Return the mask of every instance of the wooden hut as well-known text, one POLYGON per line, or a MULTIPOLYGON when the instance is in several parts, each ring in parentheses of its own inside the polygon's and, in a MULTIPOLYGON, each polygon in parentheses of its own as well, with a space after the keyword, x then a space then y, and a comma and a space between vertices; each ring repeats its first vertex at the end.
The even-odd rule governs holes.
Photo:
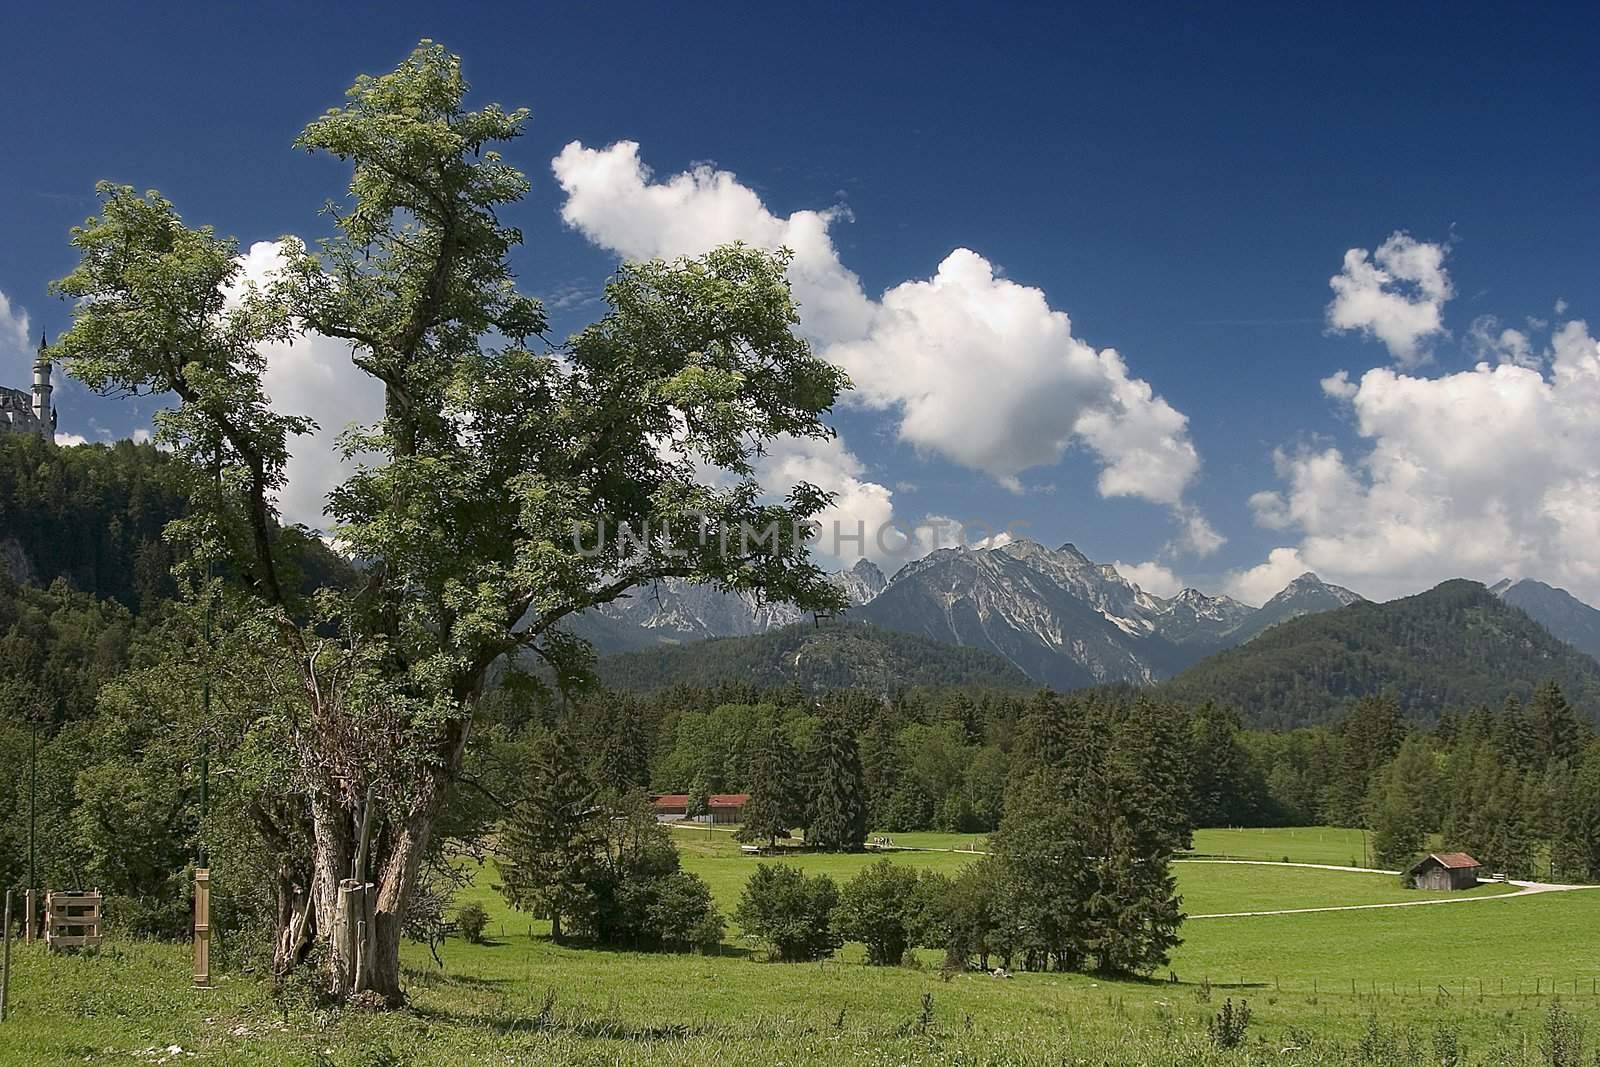
POLYGON ((1408 872, 1408 880, 1412 886, 1419 889, 1438 890, 1459 890, 1471 888, 1478 884, 1481 863, 1465 852, 1431 853, 1413 866, 1408 872))

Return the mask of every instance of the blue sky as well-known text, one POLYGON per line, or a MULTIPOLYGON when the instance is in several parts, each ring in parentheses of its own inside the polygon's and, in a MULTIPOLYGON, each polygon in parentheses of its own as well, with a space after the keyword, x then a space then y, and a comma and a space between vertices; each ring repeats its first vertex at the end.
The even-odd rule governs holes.
MULTIPOLYGON (((564 303, 557 324, 577 327, 621 250, 650 222, 600 187, 594 209, 572 226, 550 162, 574 140, 596 153, 629 140, 657 186, 701 163, 732 174, 773 218, 840 208, 826 228, 828 248, 890 328, 830 337, 847 366, 882 369, 873 399, 839 412, 849 486, 882 489, 901 523, 926 515, 1030 525, 1028 535, 1123 563, 1160 591, 1178 579, 1256 599, 1307 566, 1372 596, 1398 595, 1449 576, 1535 575, 1600 598, 1600 508, 1585 421, 1593 333, 1570 324, 1599 315, 1600 83, 1590 49, 1600 18, 1577 7, 1498 12, 1461 5, 1407 16, 1381 7, 1310 13, 1287 5, 1130 13, 1048 6, 789 5, 781 10, 678 5, 279 5, 245 14, 207 7, 7 9, 0 189, 0 288, 11 323, 60 332, 69 313, 45 288, 73 262, 65 231, 92 210, 92 184, 101 177, 162 190, 193 223, 211 223, 246 244, 318 231, 317 207, 343 187, 339 166, 288 149, 302 124, 338 101, 354 74, 389 69, 424 35, 462 54, 478 100, 532 108, 530 134, 507 153, 535 182, 516 220, 528 239, 516 262, 527 290, 564 303), (1187 424, 1168 442, 1199 461, 1152 486, 1139 472, 1108 497, 1102 475, 1152 422, 1116 408, 1128 432, 1094 443, 1083 422, 1026 409, 1029 393, 1092 415, 1101 409, 1071 391, 1105 389, 1105 359, 1062 380, 1051 359, 1091 360, 1108 348, 1187 424), (1013 342, 1004 323, 969 343, 958 325, 931 366, 914 351, 953 301, 906 288, 916 307, 877 309, 884 292, 933 278, 956 248, 971 251, 1027 316, 1029 290, 1070 319, 1071 354, 1053 353, 1048 333, 1013 342), (1331 282, 1351 248, 1370 253, 1385 279, 1358 278, 1345 330, 1330 329, 1331 282), (1041 345, 1015 379, 1050 386, 991 403, 985 386, 1013 369, 1000 354, 1041 345), (1223 540, 1185 537, 1197 515, 1223 540), (1378 252, 1400 230, 1415 241, 1378 252), (1050 460, 1010 469, 1041 448, 1050 460)), ((62 429, 92 439, 147 427, 149 413, 68 387, 60 392, 62 429)), ((0 340, 0 382, 23 384, 27 354, 0 340)), ((976 280, 974 315, 998 285, 976 280)), ((638 247, 678 250, 667 233, 638 247)))

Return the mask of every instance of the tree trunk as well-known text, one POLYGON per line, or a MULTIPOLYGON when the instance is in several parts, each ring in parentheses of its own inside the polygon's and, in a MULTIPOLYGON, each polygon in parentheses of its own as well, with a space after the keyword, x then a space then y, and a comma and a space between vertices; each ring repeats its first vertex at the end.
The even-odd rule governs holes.
MULTIPOLYGON (((310 801, 312 854, 309 906, 315 918, 314 934, 327 948, 323 974, 328 994, 343 1001, 358 993, 375 993, 390 1008, 405 1003, 401 982, 400 949, 409 901, 437 818, 443 806, 448 784, 460 766, 471 720, 467 717, 448 727, 440 747, 441 763, 423 773, 405 814, 387 813, 382 818, 374 816, 374 796, 370 787, 361 811, 353 811, 328 788, 313 791, 310 801)), ((476 698, 476 688, 459 697, 469 707, 476 698)), ((280 909, 280 940, 289 943, 284 931, 285 913, 280 909)))
POLYGON ((561 925, 561 915, 560 911, 556 909, 552 909, 550 917, 551 925, 552 941, 558 944, 563 943, 563 933, 561 925))
POLYGON ((389 1007, 397 1007, 404 1003, 399 956, 407 905, 431 833, 435 813, 430 811, 412 819, 407 825, 395 832, 377 887, 376 899, 371 905, 366 949, 369 953, 365 988, 381 995, 389 1007))

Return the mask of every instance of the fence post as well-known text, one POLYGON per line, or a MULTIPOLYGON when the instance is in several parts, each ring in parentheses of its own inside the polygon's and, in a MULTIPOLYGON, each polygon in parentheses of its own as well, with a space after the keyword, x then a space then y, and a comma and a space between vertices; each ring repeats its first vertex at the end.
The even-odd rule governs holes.
POLYGON ((12 914, 13 891, 7 888, 5 898, 4 913, 3 960, 0 964, 0 1023, 5 1022, 8 1014, 8 999, 11 958, 12 914))
POLYGON ((35 919, 36 914, 35 905, 35 890, 31 887, 26 890, 24 909, 24 942, 30 944, 34 941, 36 924, 35 919))
POLYGON ((196 868, 195 874, 194 919, 194 984, 199 987, 209 986, 209 965, 210 927, 209 918, 210 874, 208 868, 196 868))

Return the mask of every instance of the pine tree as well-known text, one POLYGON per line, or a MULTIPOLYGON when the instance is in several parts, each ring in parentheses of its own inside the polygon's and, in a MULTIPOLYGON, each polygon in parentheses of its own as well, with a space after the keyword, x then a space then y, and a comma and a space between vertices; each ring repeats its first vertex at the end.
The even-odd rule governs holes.
POLYGON ((823 851, 858 851, 864 846, 867 832, 863 771, 856 742, 843 723, 832 715, 824 719, 817 736, 816 776, 809 808, 810 814, 806 837, 808 843, 823 851))
POLYGON ((1525 768, 1531 766, 1537 758, 1537 744, 1531 720, 1515 697, 1508 697, 1495 723, 1493 743, 1504 763, 1525 768))
POLYGON ((1549 767, 1553 762, 1572 766, 1581 757, 1584 747, 1592 737, 1592 732, 1569 703, 1557 684, 1552 681, 1540 686, 1527 708, 1527 714, 1531 727, 1534 751, 1539 767, 1549 767))
POLYGON ((1377 775, 1368 802, 1367 824, 1373 832, 1373 849, 1376 864, 1386 867, 1406 867, 1424 848, 1431 825, 1429 811, 1437 792, 1437 772, 1432 754, 1423 736, 1415 735, 1405 741, 1396 757, 1377 775))
POLYGON ((1405 736, 1405 728, 1398 703, 1388 697, 1369 697, 1359 700, 1349 715, 1340 725, 1343 753, 1338 781, 1335 817, 1339 825, 1354 825, 1360 820, 1364 802, 1369 794, 1374 776, 1397 752, 1405 736))
POLYGON ((1182 754, 1184 723, 1178 711, 1142 699, 1129 709, 1103 701, 1074 701, 1071 722, 1083 728, 1064 731, 1062 765, 1014 775, 1007 790, 1004 819, 992 842, 1003 885, 995 912, 1013 932, 1026 967, 1074 970, 1090 965, 1110 973, 1144 973, 1166 962, 1183 918, 1169 863, 1175 850, 1188 846, 1187 792, 1182 754))
POLYGON ((793 824, 798 792, 795 781, 796 758, 782 725, 775 723, 765 732, 751 760, 748 772, 749 796, 743 808, 743 825, 735 836, 739 841, 754 842, 764 841, 774 847, 778 838, 788 838, 793 824))
POLYGON ((553 941, 563 940, 563 918, 582 916, 593 905, 588 884, 602 834, 595 811, 595 785, 585 776, 580 755, 563 729, 543 735, 532 754, 522 792, 503 828, 498 864, 502 879, 501 893, 512 906, 549 917, 553 941))
POLYGON ((597 783, 616 797, 646 785, 649 777, 650 745, 638 702, 630 696, 608 706, 602 718, 603 728, 597 771, 597 783))
POLYGON ((1591 744, 1563 796, 1558 815, 1559 821, 1556 840, 1552 844, 1553 862, 1562 877, 1571 880, 1588 882, 1600 880, 1600 744, 1591 744))

